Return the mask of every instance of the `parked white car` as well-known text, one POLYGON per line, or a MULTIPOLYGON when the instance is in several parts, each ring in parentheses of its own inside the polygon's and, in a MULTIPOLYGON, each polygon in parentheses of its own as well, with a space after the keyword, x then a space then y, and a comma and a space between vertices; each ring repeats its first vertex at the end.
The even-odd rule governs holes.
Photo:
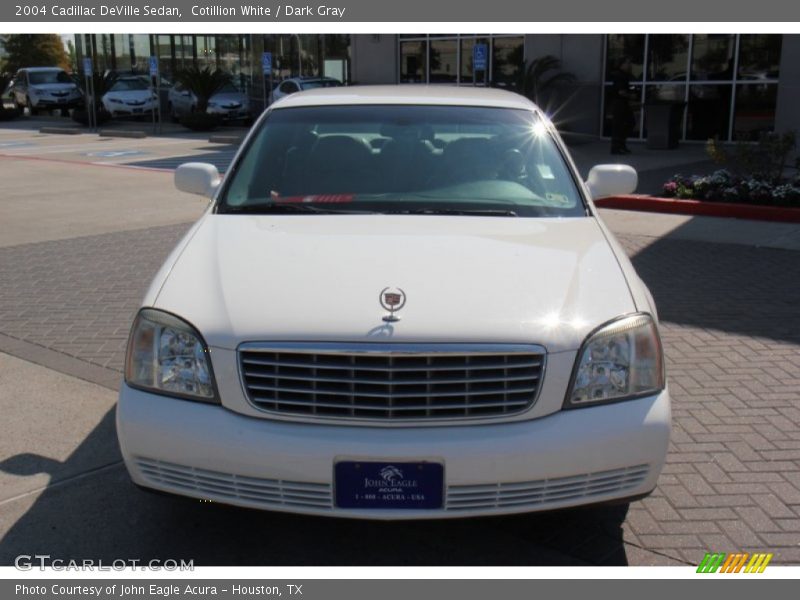
POLYGON ((105 109, 113 116, 141 116, 148 115, 157 110, 158 102, 158 97, 144 79, 138 76, 127 76, 117 79, 107 93, 102 96, 101 101, 105 109))
POLYGON ((21 112, 27 107, 31 115, 35 115, 42 110, 60 109, 63 111, 83 104, 82 94, 75 82, 63 69, 56 67, 31 67, 19 69, 15 75, 11 91, 16 105, 21 112))
POLYGON ((271 94, 271 103, 284 97, 300 91, 322 88, 338 87, 342 86, 342 82, 334 78, 328 77, 295 77, 285 79, 275 86, 271 94))
MULTIPOLYGON (((210 98, 206 113, 215 114, 226 120, 250 120, 252 115, 247 95, 232 84, 228 84, 216 94, 210 98)), ((176 121, 182 116, 195 112, 197 105, 197 97, 178 82, 170 88, 168 96, 168 111, 172 119, 176 121)))
POLYGON ((213 198, 207 211, 180 242, 155 277, 133 324, 117 411, 117 430, 125 464, 135 484, 147 488, 246 507, 311 514, 380 519, 460 517, 538 511, 611 501, 625 502, 652 492, 664 463, 670 431, 670 408, 655 303, 619 245, 596 214, 591 198, 634 191, 637 179, 634 169, 620 165, 595 166, 584 184, 551 122, 524 97, 499 90, 474 88, 377 86, 315 90, 291 95, 263 114, 249 133, 224 180, 210 164, 186 163, 175 171, 177 189, 213 198))

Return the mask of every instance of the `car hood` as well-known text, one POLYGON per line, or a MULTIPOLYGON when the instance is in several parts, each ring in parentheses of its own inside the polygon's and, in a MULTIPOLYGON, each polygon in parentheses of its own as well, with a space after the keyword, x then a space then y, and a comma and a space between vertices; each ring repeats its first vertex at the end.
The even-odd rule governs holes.
POLYGON ((153 94, 148 88, 144 90, 135 90, 115 91, 111 91, 105 94, 103 97, 108 99, 115 98, 125 101, 147 101, 151 99, 153 94))
POLYGON ((617 260, 594 218, 537 219, 529 218, 374 215, 301 215, 263 216, 207 214, 168 271, 153 305, 186 319, 200 331, 209 345, 231 349, 246 341, 346 341, 536 343, 553 352, 576 349, 596 326, 636 309, 617 260), (382 321, 387 312, 378 301, 385 287, 401 287, 407 300, 395 324, 382 321))

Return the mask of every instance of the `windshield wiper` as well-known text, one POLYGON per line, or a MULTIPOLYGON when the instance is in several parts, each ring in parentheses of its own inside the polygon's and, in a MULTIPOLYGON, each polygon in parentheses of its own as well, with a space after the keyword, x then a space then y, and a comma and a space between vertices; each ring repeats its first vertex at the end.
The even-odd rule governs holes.
POLYGON ((510 217, 514 217, 518 216, 516 212, 506 209, 461 209, 439 208, 421 208, 417 209, 408 209, 392 211, 387 211, 387 214, 432 215, 447 215, 470 216, 487 216, 510 217))
POLYGON ((374 211, 341 210, 330 208, 324 208, 305 203, 273 203, 269 204, 265 204, 245 206, 233 206, 225 205, 219 212, 223 214, 332 214, 374 214, 374 211))

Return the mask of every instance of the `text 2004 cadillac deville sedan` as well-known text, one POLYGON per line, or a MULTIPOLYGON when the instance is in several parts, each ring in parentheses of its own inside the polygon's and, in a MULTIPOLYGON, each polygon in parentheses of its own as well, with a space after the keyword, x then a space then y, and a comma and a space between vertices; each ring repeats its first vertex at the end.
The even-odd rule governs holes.
POLYGON ((636 498, 652 491, 664 462, 670 430, 670 410, 656 312, 651 295, 596 212, 590 197, 633 191, 637 175, 629 166, 596 166, 583 184, 551 122, 526 98, 499 90, 409 86, 322 89, 295 94, 274 104, 257 122, 222 181, 214 166, 189 162, 174 174, 178 189, 213 197, 209 208, 173 251, 153 281, 132 328, 117 413, 119 441, 132 481, 146 488, 249 507, 314 514, 383 519, 458 517, 536 511, 636 498))

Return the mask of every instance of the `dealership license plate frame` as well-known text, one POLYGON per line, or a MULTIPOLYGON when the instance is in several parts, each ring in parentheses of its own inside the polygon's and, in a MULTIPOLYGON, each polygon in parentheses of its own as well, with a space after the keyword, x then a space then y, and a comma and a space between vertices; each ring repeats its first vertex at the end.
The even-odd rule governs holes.
POLYGON ((334 501, 337 508, 352 509, 397 510, 435 510, 443 508, 445 492, 444 462, 436 460, 360 460, 348 458, 334 461, 334 501), (385 485, 378 485, 368 488, 364 483, 365 478, 375 482, 382 480, 386 481, 385 485), (386 476, 393 479, 385 479, 382 473, 386 469, 386 476))

